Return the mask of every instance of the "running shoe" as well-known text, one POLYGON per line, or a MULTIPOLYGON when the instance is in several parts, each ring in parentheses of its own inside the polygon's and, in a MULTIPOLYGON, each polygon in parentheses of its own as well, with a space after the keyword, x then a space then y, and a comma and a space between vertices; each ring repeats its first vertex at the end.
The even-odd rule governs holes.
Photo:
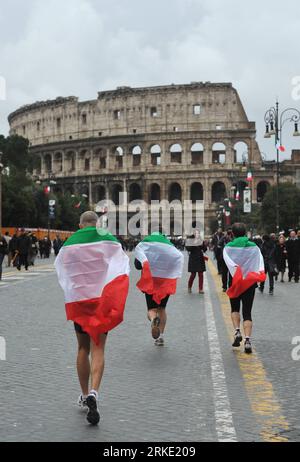
POLYGON ((157 316, 152 320, 151 325, 151 334, 154 340, 158 339, 160 335, 160 331, 159 327, 160 323, 160 318, 157 316))
POLYGON ((164 346, 164 339, 163 337, 159 337, 159 338, 154 341, 156 342, 154 342, 156 346, 164 346))
POLYGON ((77 404, 80 409, 86 410, 88 409, 86 399, 85 397, 84 399, 82 394, 81 394, 78 399, 77 404))
POLYGON ((234 341, 232 345, 234 347, 240 347, 240 343, 242 342, 242 336, 240 331, 238 330, 237 330, 234 336, 234 341))
POLYGON ((87 419, 87 421, 92 425, 98 425, 98 424, 100 420, 100 414, 98 408, 97 400, 95 394, 91 393, 87 396, 86 403, 88 408, 87 419))
POLYGON ((251 354, 252 352, 252 347, 251 343, 249 339, 246 339, 245 342, 244 346, 244 350, 246 354, 251 354))

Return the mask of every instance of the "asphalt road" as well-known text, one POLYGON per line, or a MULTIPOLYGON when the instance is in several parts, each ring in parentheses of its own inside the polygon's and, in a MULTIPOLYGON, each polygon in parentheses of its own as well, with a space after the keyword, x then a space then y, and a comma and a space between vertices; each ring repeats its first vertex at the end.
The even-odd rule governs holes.
POLYGON ((52 261, 37 261, 37 265, 27 273, 4 268, 4 277, 0 285, 0 348, 6 346, 6 360, 0 360, 0 441, 88 441, 109 442, 248 441, 300 441, 300 362, 292 359, 293 338, 300 337, 300 285, 293 283, 276 283, 274 296, 257 293, 254 308, 254 354, 250 357, 231 347, 232 333, 227 295, 222 294, 219 278, 211 260, 205 278, 205 296, 187 292, 187 273, 180 282, 177 295, 171 298, 168 307, 168 322, 164 347, 154 347, 147 320, 144 296, 134 287, 139 273, 132 268, 130 290, 124 323, 109 334, 106 353, 106 369, 100 393, 101 423, 97 428, 89 427, 82 412, 76 406, 79 390, 75 367, 76 343, 72 324, 65 321, 63 293, 58 285, 52 261))

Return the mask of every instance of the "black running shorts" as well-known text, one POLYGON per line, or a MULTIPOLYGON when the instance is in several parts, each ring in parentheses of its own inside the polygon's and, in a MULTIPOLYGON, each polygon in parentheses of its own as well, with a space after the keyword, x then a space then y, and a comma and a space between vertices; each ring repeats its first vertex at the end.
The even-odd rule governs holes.
POLYGON ((145 294, 148 311, 149 310, 160 308, 166 308, 167 303, 169 299, 169 296, 166 297, 162 300, 161 300, 160 304, 157 304, 153 299, 152 295, 146 294, 145 294))
MULTIPOLYGON (((74 326, 76 333, 84 335, 90 335, 86 333, 79 324, 75 323, 74 322, 74 326)), ((108 333, 105 333, 105 335, 108 335, 108 333)))

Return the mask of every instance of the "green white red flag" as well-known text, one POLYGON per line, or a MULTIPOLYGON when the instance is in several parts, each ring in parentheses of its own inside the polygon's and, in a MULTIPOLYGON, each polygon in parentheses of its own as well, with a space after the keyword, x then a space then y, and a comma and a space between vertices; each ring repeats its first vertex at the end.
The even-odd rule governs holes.
POLYGON ((252 242, 246 237, 239 237, 226 245, 224 249, 223 256, 225 262, 233 278, 231 287, 227 291, 228 296, 231 298, 237 298, 249 288, 256 283, 262 282, 266 280, 266 277, 263 257, 260 250, 256 244, 252 242))
POLYGON ((78 231, 68 239, 59 254, 55 262, 55 266, 59 282, 64 292, 67 318, 80 325, 84 332, 88 333, 95 342, 99 344, 99 335, 110 331, 123 321, 124 310, 129 287, 129 259, 122 249, 121 245, 114 236, 108 233, 99 234, 95 227, 88 227, 78 231))
POLYGON ((159 233, 153 233, 142 241, 135 249, 135 257, 142 265, 142 274, 137 286, 142 292, 152 295, 154 301, 158 304, 167 296, 176 293, 177 281, 182 275, 184 259, 183 254, 163 235, 159 233))

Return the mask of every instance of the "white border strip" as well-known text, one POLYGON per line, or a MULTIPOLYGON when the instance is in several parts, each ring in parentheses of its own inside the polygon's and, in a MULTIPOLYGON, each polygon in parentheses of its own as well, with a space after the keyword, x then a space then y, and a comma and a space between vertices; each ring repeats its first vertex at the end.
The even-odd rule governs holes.
POLYGON ((228 396, 226 380, 223 361, 220 346, 210 294, 209 286, 206 278, 204 281, 206 322, 207 326, 210 355, 211 370, 213 386, 213 392, 215 411, 216 428, 217 436, 219 442, 237 442, 237 437, 233 421, 233 417, 228 396))

